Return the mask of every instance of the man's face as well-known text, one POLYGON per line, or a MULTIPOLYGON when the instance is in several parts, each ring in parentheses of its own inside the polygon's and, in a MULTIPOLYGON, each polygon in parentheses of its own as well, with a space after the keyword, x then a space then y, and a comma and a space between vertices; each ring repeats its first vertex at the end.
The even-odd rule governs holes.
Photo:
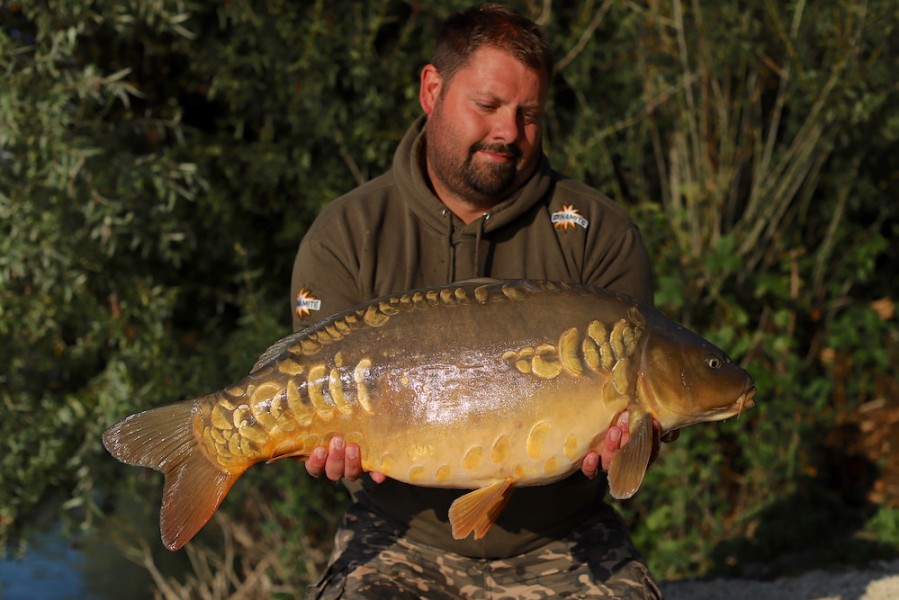
POLYGON ((421 101, 428 118, 426 129, 426 156, 428 173, 438 195, 446 202, 446 194, 469 205, 490 207, 505 199, 528 179, 538 164, 541 151, 541 126, 547 83, 543 74, 528 67, 504 51, 491 47, 482 47, 472 55, 467 65, 457 71, 450 81, 444 80, 430 64, 422 73, 421 101))

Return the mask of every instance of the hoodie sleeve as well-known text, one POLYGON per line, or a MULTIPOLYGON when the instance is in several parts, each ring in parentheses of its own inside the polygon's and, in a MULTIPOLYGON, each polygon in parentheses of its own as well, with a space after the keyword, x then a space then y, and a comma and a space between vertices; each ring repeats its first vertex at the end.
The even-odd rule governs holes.
POLYGON ((593 251, 587 262, 587 267, 583 275, 585 282, 626 294, 650 304, 653 302, 653 278, 649 256, 638 228, 634 223, 620 230, 605 243, 592 245, 593 251))
POLYGON ((301 241, 293 266, 290 297, 294 331, 298 330, 331 315, 354 306, 365 300, 360 294, 355 274, 359 267, 353 268, 353 244, 341 234, 341 228, 328 229, 327 218, 320 217, 301 241), (323 229, 328 235, 322 235, 323 229))
POLYGON ((584 223, 569 230, 562 228, 562 233, 557 232, 567 258, 580 282, 605 288, 634 297, 643 302, 652 303, 653 295, 653 280, 650 259, 639 228, 624 208, 603 194, 582 182, 559 175, 548 209, 554 214, 570 211, 584 217, 584 223))

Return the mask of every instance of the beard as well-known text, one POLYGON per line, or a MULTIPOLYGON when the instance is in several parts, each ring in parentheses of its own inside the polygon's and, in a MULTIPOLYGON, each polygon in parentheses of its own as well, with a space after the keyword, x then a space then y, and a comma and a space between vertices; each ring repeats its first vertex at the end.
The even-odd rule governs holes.
POLYGON ((507 198, 521 186, 529 173, 524 173, 522 167, 522 151, 516 146, 507 144, 478 142, 469 147, 465 156, 461 157, 454 150, 457 146, 451 136, 447 137, 444 130, 444 136, 434 135, 428 137, 426 141, 426 151, 427 161, 440 181, 451 193, 475 206, 492 207, 507 198), (506 156, 508 160, 501 163, 475 160, 475 154, 479 151, 486 151, 506 156))
POLYGON ((469 148, 463 161, 440 148, 435 148, 429 141, 427 148, 429 161, 445 186, 456 196, 479 206, 494 206, 507 197, 519 187, 519 166, 522 152, 516 147, 503 144, 494 144, 476 143, 469 148), (500 163, 486 163, 482 161, 475 161, 475 153, 482 150, 505 155, 510 160, 500 163))
POLYGON ((459 175, 469 189, 483 197, 494 198, 496 202, 509 195, 516 187, 521 152, 517 147, 503 144, 495 144, 477 143, 470 147, 466 158, 459 170, 459 175), (508 158, 507 162, 499 163, 474 163, 474 156, 477 151, 484 151, 503 155, 508 158))

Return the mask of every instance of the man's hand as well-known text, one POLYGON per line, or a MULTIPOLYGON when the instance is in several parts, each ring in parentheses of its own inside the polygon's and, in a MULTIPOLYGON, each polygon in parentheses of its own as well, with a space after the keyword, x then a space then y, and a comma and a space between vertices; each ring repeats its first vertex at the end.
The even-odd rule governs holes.
MULTIPOLYGON (((359 478, 363 472, 361 461, 361 454, 358 444, 346 444, 343 436, 336 436, 331 439, 328 448, 322 447, 316 447, 305 462, 307 472, 314 477, 319 477, 324 473, 329 480, 336 481, 343 479, 353 481, 359 478)), ((371 477, 377 484, 382 482, 387 478, 384 474, 377 472, 370 472, 371 477)))
MULTIPOLYGON (((630 436, 628 425, 629 419, 629 413, 625 410, 620 413, 615 423, 610 427, 605 436, 600 453, 591 452, 586 455, 582 463, 582 473, 592 480, 598 472, 600 464, 604 472, 608 472, 612 461, 618 450, 629 442, 630 436)), ((679 430, 674 430, 656 438, 666 443, 675 441, 679 436, 679 430)), ((654 430, 659 433, 661 426, 654 418, 653 423, 654 430)), ((659 450, 656 446, 651 457, 650 463, 656 459, 659 450)))

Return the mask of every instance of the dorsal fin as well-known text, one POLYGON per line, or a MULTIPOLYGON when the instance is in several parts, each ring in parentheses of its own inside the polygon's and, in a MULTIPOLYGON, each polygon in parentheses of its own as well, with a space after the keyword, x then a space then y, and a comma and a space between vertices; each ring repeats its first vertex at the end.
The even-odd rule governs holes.
POLYGON ((310 330, 317 328, 318 324, 316 324, 289 335, 281 339, 273 344, 261 354, 250 371, 250 375, 255 372, 265 365, 278 357, 290 347, 297 343, 297 341, 307 336, 310 330))

